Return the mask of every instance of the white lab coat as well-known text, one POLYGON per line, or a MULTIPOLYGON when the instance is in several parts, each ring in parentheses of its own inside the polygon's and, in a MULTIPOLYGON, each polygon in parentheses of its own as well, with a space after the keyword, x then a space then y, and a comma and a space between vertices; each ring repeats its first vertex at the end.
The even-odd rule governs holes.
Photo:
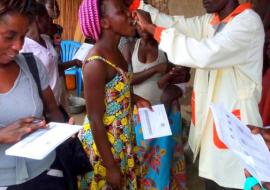
POLYGON ((214 138, 219 138, 214 135, 213 119, 209 108, 211 103, 223 103, 226 108, 233 112, 237 112, 242 121, 247 124, 251 124, 257 126, 263 126, 259 112, 258 105, 261 95, 261 84, 263 57, 264 29, 261 21, 258 15, 252 10, 248 9, 237 15, 225 25, 217 30, 217 27, 210 24, 213 14, 206 14, 200 17, 189 18, 187 19, 182 16, 169 16, 161 13, 156 9, 141 2, 140 8, 150 13, 153 22, 158 26, 165 27, 161 34, 159 48, 167 53, 169 59, 173 64, 196 68, 194 84, 194 92, 192 100, 193 114, 189 138, 189 143, 196 158, 200 151, 199 166, 199 174, 200 176, 214 181, 222 187, 242 189, 245 179, 243 166, 232 152, 224 147, 218 146, 214 138))

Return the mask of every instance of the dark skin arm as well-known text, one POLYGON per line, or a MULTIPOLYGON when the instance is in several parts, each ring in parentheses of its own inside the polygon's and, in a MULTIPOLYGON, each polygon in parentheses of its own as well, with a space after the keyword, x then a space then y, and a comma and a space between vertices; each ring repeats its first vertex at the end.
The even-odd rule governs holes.
POLYGON ((76 59, 74 60, 73 60, 66 62, 58 64, 59 72, 59 73, 64 74, 64 72, 65 70, 70 68, 74 66, 78 67, 82 67, 82 61, 76 59))
POLYGON ((113 155, 111 151, 111 145, 108 140, 107 133, 106 129, 103 123, 103 118, 105 110, 104 98, 104 90, 106 82, 106 75, 107 75, 105 63, 98 61, 93 61, 90 63, 86 64, 83 71, 84 75, 84 82, 85 88, 84 92, 87 104, 86 103, 87 114, 90 121, 92 133, 98 150, 100 154, 103 161, 103 165, 105 166, 107 171, 106 174, 107 181, 114 187, 117 189, 121 189, 121 173, 120 169, 118 165, 115 161, 113 155))
POLYGON ((52 91, 50 87, 49 87, 42 91, 42 96, 44 107, 44 109, 46 113, 46 115, 50 121, 64 122, 64 119, 58 107, 54 96, 52 91))
POLYGON ((164 74, 168 71, 169 65, 167 64, 159 64, 153 67, 151 67, 151 68, 141 72, 135 73, 134 74, 132 79, 132 83, 130 84, 139 84, 143 82, 151 77, 156 74, 161 73, 159 74, 164 74))
POLYGON ((167 87, 170 84, 176 84, 186 82, 188 82, 190 78, 190 68, 182 67, 173 67, 169 72, 162 76, 158 82, 158 87, 162 89, 167 87))
POLYGON ((140 30, 147 32, 153 36, 154 36, 154 32, 155 32, 156 25, 151 22, 151 17, 149 13, 142 10, 137 10, 133 12, 133 17, 137 22, 138 26, 142 29, 140 30))
POLYGON ((33 117, 29 117, 27 118, 21 119, 5 127, 1 128, 0 129, 0 144, 12 144, 17 142, 21 140, 24 136, 33 132, 41 128, 45 128, 45 121, 43 120, 37 123, 32 122, 37 119, 33 117))
POLYGON ((143 98, 142 97, 135 94, 132 94, 132 103, 134 106, 135 104, 137 108, 143 108, 145 107, 150 109, 151 110, 152 110, 151 103, 147 100, 143 98))
MULTIPOLYGON (((165 64, 160 64, 153 67, 144 71, 135 73, 133 75, 131 84, 134 85, 139 84, 143 82, 154 75, 158 73, 163 74, 165 74, 168 70, 170 68, 167 63, 165 64)), ((127 63, 132 64, 131 57, 132 59, 132 53, 134 49, 135 42, 130 42, 125 45, 122 52, 123 56, 125 59, 127 63)))

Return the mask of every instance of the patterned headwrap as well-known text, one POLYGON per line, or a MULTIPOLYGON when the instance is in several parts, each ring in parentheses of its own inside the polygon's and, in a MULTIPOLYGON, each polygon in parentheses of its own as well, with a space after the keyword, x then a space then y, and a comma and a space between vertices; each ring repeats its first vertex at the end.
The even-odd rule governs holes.
POLYGON ((100 18, 99 7, 100 3, 99 1, 101 0, 83 0, 83 1, 80 6, 79 11, 79 17, 81 29, 83 33, 86 38, 90 38, 94 40, 95 41, 99 40, 101 33, 100 18))

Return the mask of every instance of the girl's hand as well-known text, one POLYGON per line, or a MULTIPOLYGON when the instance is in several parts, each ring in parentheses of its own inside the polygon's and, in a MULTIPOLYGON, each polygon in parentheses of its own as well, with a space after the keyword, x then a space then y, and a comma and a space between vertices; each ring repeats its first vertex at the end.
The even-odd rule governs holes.
POLYGON ((140 29, 144 32, 147 32, 153 35, 154 35, 155 30, 156 26, 152 23, 150 14, 149 13, 142 10, 137 10, 132 13, 132 15, 133 19, 137 22, 136 23, 140 29))
MULTIPOLYGON (((263 187, 268 190, 270 190, 270 183, 262 183, 263 187)), ((256 185, 251 189, 254 190, 262 190, 261 186, 260 185, 256 185)), ((250 173, 245 169, 245 174, 246 178, 251 177, 252 177, 250 173)))
POLYGON ((270 128, 262 128, 254 126, 248 125, 248 126, 253 134, 261 134, 266 144, 270 151, 270 128))
POLYGON ((155 69, 156 73, 162 74, 162 75, 167 73, 171 68, 172 67, 168 64, 157 64, 159 65, 155 65, 153 68, 155 69))
POLYGON ((72 117, 70 117, 68 123, 68 124, 73 125, 75 125, 75 119, 72 117))
POLYGON ((113 188, 115 190, 121 190, 122 186, 122 174, 120 168, 116 165, 113 166, 109 168, 107 168, 106 173, 106 178, 108 182, 113 188))
POLYGON ((21 140, 24 136, 33 132, 41 128, 45 128, 46 126, 45 120, 41 120, 33 117, 29 117, 17 121, 3 128, 0 128, 0 143, 3 144, 12 144, 17 142, 21 140))
POLYGON ((170 73, 171 77, 170 83, 173 84, 183 83, 188 82, 191 76, 190 73, 190 69, 185 67, 174 67, 170 70, 169 75, 170 73))
POLYGON ((133 94, 133 98, 135 105, 136 103, 137 108, 147 108, 151 110, 153 110, 152 107, 151 103, 147 100, 137 95, 133 94))

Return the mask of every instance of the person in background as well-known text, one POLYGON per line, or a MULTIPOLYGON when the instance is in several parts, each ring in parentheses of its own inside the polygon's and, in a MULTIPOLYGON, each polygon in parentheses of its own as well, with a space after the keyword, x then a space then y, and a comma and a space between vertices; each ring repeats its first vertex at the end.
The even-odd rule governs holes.
POLYGON ((204 178, 207 190, 236 189, 242 189, 245 181, 244 168, 236 156, 226 146, 218 136, 211 112, 210 107, 211 103, 222 103, 225 108, 242 120, 245 124, 249 124, 257 126, 262 126, 262 122, 258 106, 261 95, 261 84, 263 60, 262 55, 265 35, 263 25, 259 15, 252 10, 252 5, 248 3, 239 4, 238 0, 203 0, 203 5, 208 14, 202 16, 191 18, 185 18, 182 16, 169 16, 161 13, 149 5, 145 5, 142 0, 134 0, 131 9, 142 9, 148 12, 148 13, 138 10, 133 14, 138 24, 143 30, 151 33, 159 43, 159 48, 167 53, 169 61, 176 65, 180 65, 196 69, 195 74, 192 102, 192 120, 189 138, 189 143, 196 159, 199 154, 199 175, 204 178), (148 22, 149 13, 153 23, 148 22))
MULTIPOLYGON (((50 29, 50 20, 45 6, 39 3, 33 3, 31 10, 32 14, 34 17, 33 21, 30 26, 29 30, 27 33, 21 52, 32 53, 36 56, 41 60, 43 65, 45 66, 48 73, 50 86, 53 91, 56 100, 58 105, 61 106, 60 101, 61 103, 61 98, 63 89, 63 85, 60 79, 58 65, 58 55, 55 49, 49 36, 45 35, 50 29)), ((61 107, 66 119, 68 119, 68 115, 65 112, 63 107, 61 107)))
MULTIPOLYGON (((54 20, 58 19, 60 15, 60 11, 59 6, 57 0, 37 0, 35 1, 44 5, 48 13, 49 17, 51 20, 51 28, 48 32, 47 30, 47 36, 48 34, 51 38, 56 49, 60 49, 61 35, 62 37, 63 29, 61 25, 53 23, 53 19, 54 20)), ((59 53, 60 55, 60 52, 59 53)))
MULTIPOLYGON (((132 65, 133 73, 132 83, 134 94, 138 95, 150 101, 152 105, 164 103, 168 113, 173 135, 172 136, 148 140, 144 140, 143 138, 141 125, 137 117, 136 128, 136 139, 139 150, 138 155, 141 163, 142 171, 142 175, 141 184, 143 188, 168 189, 175 189, 182 190, 186 188, 185 163, 181 138, 181 118, 178 104, 178 100, 183 94, 182 89, 169 83, 173 76, 180 73, 172 73, 177 70, 169 70, 173 67, 168 62, 167 58, 164 52, 158 50, 158 44, 152 36, 146 32, 141 31, 140 28, 136 28, 140 38, 133 42, 127 43, 123 50, 126 61, 132 65), (169 117, 173 115, 177 115, 177 121, 169 117), (176 106, 173 106, 173 101, 176 101, 176 106)), ((185 79, 179 82, 187 82, 185 79)))
POLYGON ((104 189, 133 190, 140 189, 138 161, 136 157, 136 151, 134 131, 132 124, 132 104, 136 104, 139 107, 149 107, 150 103, 144 99, 131 93, 131 73, 128 69, 128 65, 119 50, 118 46, 121 36, 135 36, 135 28, 133 25, 132 18, 122 0, 83 0, 79 10, 79 15, 81 28, 86 38, 92 39, 95 43, 89 54, 83 67, 84 85, 84 92, 86 100, 87 118, 82 131, 78 134, 93 166, 94 171, 88 173, 80 178, 80 189, 84 190, 91 189, 100 190, 104 189))
POLYGON ((48 12, 49 17, 54 20, 55 19, 59 18, 60 14, 59 4, 58 4, 57 0, 35 0, 39 3, 43 4, 46 8, 48 12))
POLYGON ((58 105, 67 121, 69 117, 64 108, 65 106, 61 106, 61 103, 65 105, 65 101, 61 100, 64 90, 64 86, 63 81, 60 76, 64 71, 64 70, 69 68, 75 66, 81 67, 82 61, 76 60, 62 64, 61 62, 59 65, 59 56, 52 42, 50 36, 46 35, 51 28, 51 21, 44 5, 39 3, 33 3, 32 10, 31 9, 34 19, 32 23, 26 36, 24 44, 22 48, 21 52, 32 53, 40 59, 47 70, 49 77, 49 82, 52 89, 58 105))
POLYGON ((31 23, 32 16, 29 10, 32 1, 28 0, 2 0, 0 3, 0 95, 0 183, 0 189, 15 190, 19 190, 23 189, 32 190, 38 189, 43 190, 65 190, 66 188, 63 177, 63 173, 60 166, 55 160, 55 150, 42 160, 34 160, 25 158, 9 156, 5 155, 5 150, 13 145, 27 135, 39 129, 46 127, 46 123, 43 118, 43 111, 51 121, 63 122, 64 120, 58 108, 52 91, 49 85, 49 78, 45 68, 39 59, 35 57, 41 88, 41 95, 39 95, 39 91, 36 83, 25 59, 19 52, 23 45, 25 36, 31 23))
MULTIPOLYGON (((59 6, 57 0, 37 0, 35 1, 45 6, 46 10, 47 10, 50 21, 48 22, 50 26, 46 33, 44 33, 51 37, 52 42, 59 56, 61 53, 61 49, 60 45, 62 40, 63 27, 57 24, 53 23, 53 20, 58 19, 60 15, 60 11, 59 6)), ((81 61, 76 59, 77 60, 73 60, 66 62, 64 63, 66 64, 60 64, 60 69, 59 67, 60 73, 61 75, 65 72, 63 71, 73 66, 76 66, 81 67, 82 63, 81 61)))

